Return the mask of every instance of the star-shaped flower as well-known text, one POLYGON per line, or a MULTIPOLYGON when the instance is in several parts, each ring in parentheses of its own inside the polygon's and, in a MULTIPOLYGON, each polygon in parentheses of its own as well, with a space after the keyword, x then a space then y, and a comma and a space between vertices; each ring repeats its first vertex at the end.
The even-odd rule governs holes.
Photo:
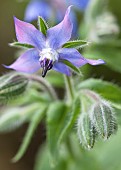
POLYGON ((98 60, 94 60, 86 59, 79 53, 77 49, 73 48, 65 48, 64 45, 69 39, 70 41, 73 25, 70 18, 70 13, 71 5, 67 10, 64 19, 57 25, 51 28, 47 29, 45 34, 44 34, 38 30, 31 24, 19 20, 19 19, 15 18, 15 27, 17 39, 20 44, 26 45, 27 44, 33 48, 29 49, 15 61, 12 65, 8 66, 4 66, 6 67, 18 71, 28 73, 33 73, 37 71, 41 68, 42 68, 42 75, 44 78, 48 70, 52 69, 67 75, 71 75, 71 73, 70 68, 63 61, 67 61, 77 67, 80 67, 88 63, 92 65, 104 64, 104 61, 100 59, 98 60))

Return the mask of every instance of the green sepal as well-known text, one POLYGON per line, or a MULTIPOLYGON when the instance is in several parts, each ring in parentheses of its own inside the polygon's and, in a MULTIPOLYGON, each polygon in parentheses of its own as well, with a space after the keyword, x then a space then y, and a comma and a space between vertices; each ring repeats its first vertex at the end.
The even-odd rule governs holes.
POLYGON ((70 41, 64 44, 63 47, 64 48, 78 48, 76 49, 84 47, 90 44, 88 43, 90 42, 88 42, 84 40, 77 40, 73 41, 70 41))
POLYGON ((48 28, 48 25, 47 24, 43 18, 39 16, 38 19, 38 23, 39 29, 45 36, 48 28))
POLYGON ((68 61, 66 60, 61 60, 61 62, 65 64, 73 71, 77 74, 82 76, 82 74, 79 68, 78 68, 68 61))
POLYGON ((29 44, 17 42, 12 42, 14 43, 10 43, 8 44, 12 47, 24 48, 31 49, 29 48, 33 48, 35 47, 29 44))

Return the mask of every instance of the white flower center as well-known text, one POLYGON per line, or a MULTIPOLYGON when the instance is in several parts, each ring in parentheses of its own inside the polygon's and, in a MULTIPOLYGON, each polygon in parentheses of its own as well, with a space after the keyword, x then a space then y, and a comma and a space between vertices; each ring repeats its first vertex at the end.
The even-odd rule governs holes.
POLYGON ((46 48, 42 50, 39 55, 40 55, 40 57, 39 61, 41 61, 45 59, 45 58, 52 61, 53 62, 57 61, 58 59, 58 53, 54 50, 51 48, 46 48))
POLYGON ((45 77, 47 72, 51 69, 52 69, 54 62, 58 60, 58 54, 54 49, 48 48, 43 49, 39 54, 40 58, 39 60, 40 64, 40 65, 42 68, 42 77, 45 77))

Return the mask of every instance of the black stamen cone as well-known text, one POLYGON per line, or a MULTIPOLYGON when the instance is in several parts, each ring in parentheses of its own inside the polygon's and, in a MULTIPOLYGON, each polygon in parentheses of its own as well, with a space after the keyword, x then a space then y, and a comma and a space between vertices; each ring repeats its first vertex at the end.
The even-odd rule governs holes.
POLYGON ((47 73, 48 69, 44 67, 43 68, 42 73, 42 77, 45 77, 47 73))
POLYGON ((45 77, 47 73, 48 70, 52 69, 53 65, 52 60, 46 59, 46 57, 43 61, 42 60, 40 64, 42 68, 42 77, 45 77))

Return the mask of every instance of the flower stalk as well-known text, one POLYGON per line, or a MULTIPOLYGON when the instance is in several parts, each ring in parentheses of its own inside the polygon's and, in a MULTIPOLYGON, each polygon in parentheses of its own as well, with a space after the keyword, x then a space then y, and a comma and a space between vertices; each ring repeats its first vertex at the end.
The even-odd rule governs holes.
POLYGON ((74 90, 73 83, 71 77, 67 76, 64 75, 65 82, 66 90, 67 95, 68 103, 71 103, 73 101, 74 95, 74 90))

